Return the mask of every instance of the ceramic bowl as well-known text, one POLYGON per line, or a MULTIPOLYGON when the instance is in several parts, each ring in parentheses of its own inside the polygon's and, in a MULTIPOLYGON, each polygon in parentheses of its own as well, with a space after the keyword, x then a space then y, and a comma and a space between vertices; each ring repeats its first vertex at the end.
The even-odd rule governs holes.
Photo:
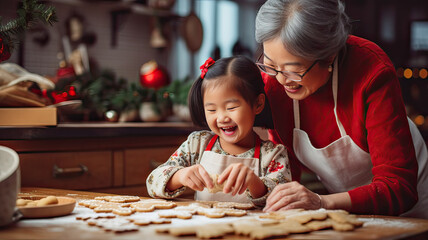
POLYGON ((19 191, 20 187, 20 179, 19 158, 17 153, 13 150, 4 146, 0 146, 0 226, 4 226, 9 224, 15 221, 17 217, 16 214, 16 203, 17 195, 19 191))

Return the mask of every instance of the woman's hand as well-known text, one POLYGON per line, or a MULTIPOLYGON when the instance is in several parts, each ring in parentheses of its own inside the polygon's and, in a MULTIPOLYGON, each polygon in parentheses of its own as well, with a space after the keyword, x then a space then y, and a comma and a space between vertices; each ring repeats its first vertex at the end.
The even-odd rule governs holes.
POLYGON ((253 170, 241 163, 235 163, 237 164, 232 164, 225 169, 218 179, 218 183, 221 184, 227 180, 222 192, 227 193, 232 192, 233 197, 237 194, 243 194, 248 187, 252 196, 256 198, 262 196, 266 191, 263 183, 259 177, 255 174, 253 170), (262 191, 262 194, 258 193, 262 191))
POLYGON ((181 169, 174 174, 168 183, 167 188, 171 190, 172 189, 174 190, 182 186, 185 186, 197 191, 202 191, 206 187, 210 188, 214 187, 213 181, 206 170, 199 164, 197 164, 192 166, 181 169))
POLYGON ((263 211, 268 212, 291 209, 302 208, 307 210, 316 209, 323 207, 322 198, 317 194, 309 190, 298 182, 293 181, 293 182, 284 183, 276 186, 267 199, 265 209, 264 207, 263 211))

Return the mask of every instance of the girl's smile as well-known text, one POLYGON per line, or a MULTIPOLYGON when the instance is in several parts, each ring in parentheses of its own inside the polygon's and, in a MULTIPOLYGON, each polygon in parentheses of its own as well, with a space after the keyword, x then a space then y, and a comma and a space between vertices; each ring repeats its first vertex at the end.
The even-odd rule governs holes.
POLYGON ((230 136, 234 134, 235 132, 236 134, 237 126, 230 126, 228 127, 223 127, 219 128, 225 133, 223 134, 230 136))

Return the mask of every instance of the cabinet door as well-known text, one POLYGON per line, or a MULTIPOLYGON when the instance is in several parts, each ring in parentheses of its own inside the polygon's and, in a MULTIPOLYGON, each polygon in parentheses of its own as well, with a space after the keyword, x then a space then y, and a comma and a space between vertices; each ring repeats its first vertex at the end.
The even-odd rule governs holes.
POLYGON ((124 156, 125 162, 124 170, 125 174, 124 178, 125 180, 125 186, 145 184, 147 178, 151 171, 161 164, 167 161, 170 156, 174 153, 177 147, 158 147, 160 148, 133 149, 125 150, 124 156))
POLYGON ((21 185, 24 187, 43 187, 69 189, 88 189, 108 187, 112 187, 112 155, 111 151, 94 151, 90 152, 61 152, 39 153, 23 153, 19 154, 20 159, 21 177, 21 185))

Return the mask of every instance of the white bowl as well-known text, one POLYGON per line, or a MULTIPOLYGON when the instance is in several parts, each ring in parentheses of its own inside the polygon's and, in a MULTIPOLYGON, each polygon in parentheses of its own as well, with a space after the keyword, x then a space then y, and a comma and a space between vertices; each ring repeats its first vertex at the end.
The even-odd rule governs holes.
POLYGON ((4 146, 0 146, 0 226, 5 226, 16 220, 16 203, 17 195, 19 191, 20 187, 20 179, 19 158, 17 153, 13 150, 4 146))

